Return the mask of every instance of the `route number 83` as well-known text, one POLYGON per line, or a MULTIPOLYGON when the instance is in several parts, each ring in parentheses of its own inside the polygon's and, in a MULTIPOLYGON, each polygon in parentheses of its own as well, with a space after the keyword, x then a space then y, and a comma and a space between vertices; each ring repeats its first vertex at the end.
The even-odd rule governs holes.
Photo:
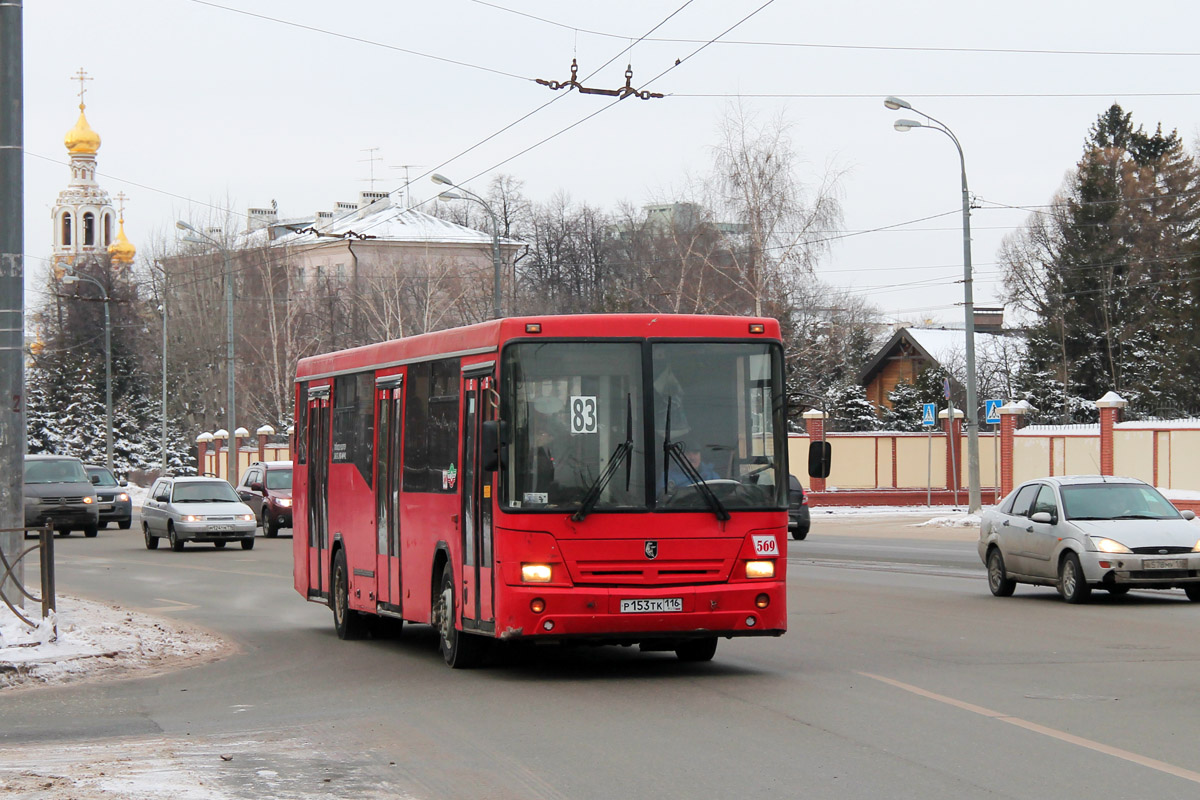
POLYGON ((575 434, 593 434, 598 433, 598 424, 597 401, 596 396, 571 396, 570 403, 570 433, 575 434))

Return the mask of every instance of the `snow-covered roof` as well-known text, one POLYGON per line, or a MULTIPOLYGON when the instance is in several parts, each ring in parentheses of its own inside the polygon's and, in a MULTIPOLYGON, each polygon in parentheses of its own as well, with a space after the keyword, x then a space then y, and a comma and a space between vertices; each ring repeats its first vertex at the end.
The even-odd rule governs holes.
MULTIPOLYGON (((289 222, 286 227, 303 232, 289 232, 277 236, 275 243, 291 245, 311 244, 351 236, 365 236, 370 241, 457 244, 491 246, 492 234, 463 226, 414 209, 397 207, 384 199, 353 211, 346 211, 327 219, 310 218, 306 220, 289 222), (318 230, 320 234, 312 232, 312 228, 318 230)), ((517 242, 502 238, 501 246, 515 246, 517 242)))
MULTIPOLYGON (((922 349, 943 366, 959 363, 965 363, 965 348, 966 342, 965 331, 961 329, 931 328, 907 328, 909 335, 922 349)), ((976 332, 974 336, 976 361, 987 360, 998 362, 1023 353, 1025 346, 1024 337, 984 332, 976 332)))

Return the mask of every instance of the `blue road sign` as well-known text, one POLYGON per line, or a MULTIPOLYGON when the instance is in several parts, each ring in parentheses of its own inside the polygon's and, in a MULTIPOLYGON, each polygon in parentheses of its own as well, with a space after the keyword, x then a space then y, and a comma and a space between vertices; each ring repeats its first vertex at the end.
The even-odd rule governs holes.
POLYGON ((923 413, 922 426, 934 426, 936 423, 936 404, 932 403, 925 403, 923 406, 923 413))
POLYGON ((949 382, 948 378, 943 378, 943 394, 946 399, 949 399, 951 395, 951 391, 949 382))
POLYGON ((1000 424, 1000 418, 999 409, 1003 404, 1003 400, 997 399, 990 399, 985 401, 985 422, 988 424, 1000 424))

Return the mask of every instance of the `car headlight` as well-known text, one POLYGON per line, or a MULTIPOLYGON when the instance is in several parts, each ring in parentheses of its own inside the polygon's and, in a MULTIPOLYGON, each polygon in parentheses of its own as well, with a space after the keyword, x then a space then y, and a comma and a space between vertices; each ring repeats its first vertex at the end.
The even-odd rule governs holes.
POLYGON ((255 517, 251 514, 244 514, 242 515, 238 515, 237 519, 241 521, 252 521, 255 517))
POLYGON ((773 578, 775 575, 775 562, 772 560, 765 560, 761 561, 750 561, 746 562, 746 577, 762 579, 767 578, 773 578))
POLYGON ((81 501, 85 504, 92 504, 96 502, 95 497, 91 496, 84 496, 81 501))
POLYGON ((41 498, 35 497, 25 496, 24 501, 25 505, 39 505, 41 502, 41 498))
POLYGON ((186 522, 199 522, 204 521, 205 517, 201 515, 183 515, 181 521, 186 522))
POLYGON ((1120 553, 1125 554, 1133 552, 1129 548, 1122 544, 1111 539, 1099 537, 1089 537, 1094 547, 1101 552, 1108 553, 1120 553))
POLYGON ((130 500, 130 496, 126 493, 122 492, 117 495, 116 499, 120 502, 125 502, 130 500))
POLYGON ((1200 540, 1198 540, 1192 551, 1195 552, 1200 552, 1200 540))
POLYGON ((546 583, 550 582, 552 573, 550 565, 544 564, 522 564, 521 570, 522 576, 522 580, 527 583, 546 583))
POLYGON ((281 507, 292 507, 292 500, 288 498, 281 498, 275 501, 281 507))

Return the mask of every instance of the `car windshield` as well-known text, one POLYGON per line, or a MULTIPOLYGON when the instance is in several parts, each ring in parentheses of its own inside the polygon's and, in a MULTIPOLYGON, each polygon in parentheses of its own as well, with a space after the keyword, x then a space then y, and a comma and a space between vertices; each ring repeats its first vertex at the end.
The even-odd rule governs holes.
POLYGON ((74 459, 38 459, 24 462, 24 484, 73 483, 90 483, 81 463, 74 459))
POLYGON ((172 502, 182 503, 191 502, 241 502, 231 486, 223 481, 206 481, 203 482, 176 483, 173 490, 172 502))
POLYGON ((117 482, 112 473, 107 468, 88 468, 87 473, 89 477, 93 481, 94 485, 103 486, 118 486, 117 482))
POLYGON ((267 489, 276 490, 290 490, 292 487, 292 470, 288 469, 271 469, 266 472, 266 478, 265 485, 267 489))
POLYGON ((1181 517, 1173 505, 1156 490, 1148 485, 1129 484, 1097 483, 1088 485, 1062 486, 1061 493, 1066 517, 1070 519, 1085 520, 1137 519, 1174 519, 1181 517))

